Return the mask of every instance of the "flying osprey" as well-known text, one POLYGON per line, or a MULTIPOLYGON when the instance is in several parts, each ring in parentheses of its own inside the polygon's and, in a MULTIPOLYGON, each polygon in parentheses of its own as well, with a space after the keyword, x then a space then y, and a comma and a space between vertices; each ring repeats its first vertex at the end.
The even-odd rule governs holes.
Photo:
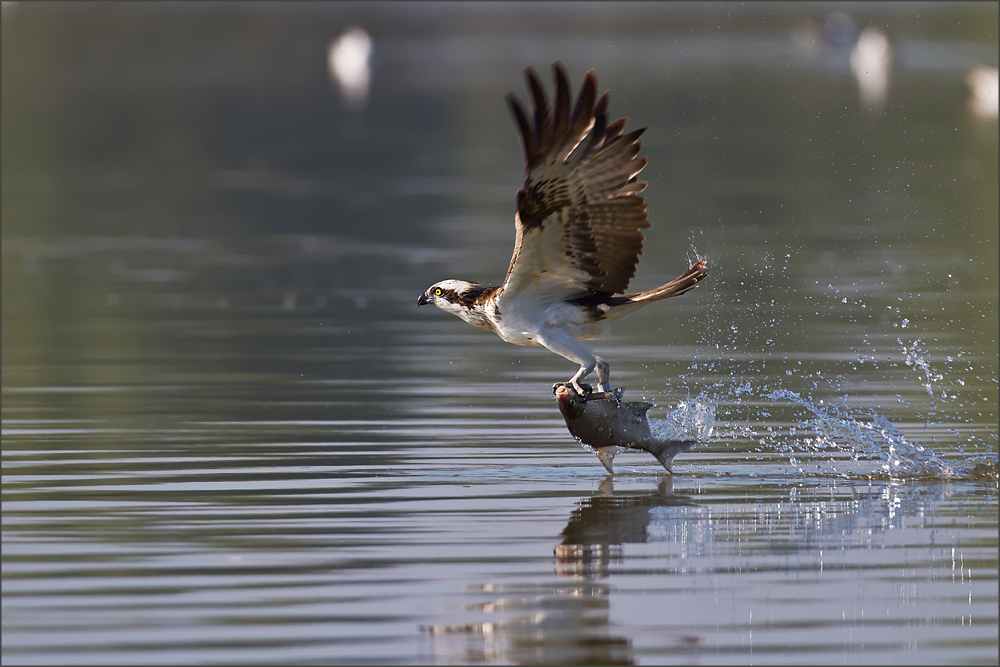
POLYGON ((555 76, 555 105, 552 109, 533 69, 524 70, 534 103, 533 125, 512 93, 506 96, 516 122, 527 163, 524 185, 516 194, 514 251, 503 284, 497 288, 461 280, 446 280, 433 284, 418 298, 418 305, 432 304, 515 345, 542 346, 580 366, 568 382, 556 383, 553 387, 568 386, 585 396, 579 382, 596 368, 600 388, 610 392, 609 364, 580 341, 604 336, 610 323, 654 301, 686 293, 706 276, 706 261, 697 261, 683 275, 657 288, 623 296, 634 274, 644 239, 641 229, 651 227, 641 193, 647 184, 636 179, 649 160, 639 156, 641 129, 622 136, 627 117, 606 125, 609 91, 598 100, 595 70, 588 71, 571 116, 569 85, 562 63, 553 64, 555 76))

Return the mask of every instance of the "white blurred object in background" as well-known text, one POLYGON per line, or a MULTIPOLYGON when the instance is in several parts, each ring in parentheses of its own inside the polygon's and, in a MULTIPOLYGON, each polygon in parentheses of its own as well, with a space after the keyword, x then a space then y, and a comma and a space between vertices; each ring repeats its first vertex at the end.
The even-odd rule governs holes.
POLYGON ((330 46, 328 52, 328 68, 331 76, 338 85, 347 106, 354 109, 363 109, 367 101, 371 76, 370 63, 373 45, 370 35, 362 28, 355 26, 344 31, 330 46))
POLYGON ((851 70, 858 84, 859 96, 862 107, 877 112, 881 112, 889 88, 890 70, 893 57, 892 47, 886 35, 880 28, 869 26, 862 31, 850 55, 851 70))
POLYGON ((969 110, 974 117, 988 119, 998 117, 998 107, 1000 107, 1000 93, 998 93, 998 80, 1000 80, 1000 72, 997 68, 980 65, 971 69, 967 74, 965 80, 971 92, 969 103, 969 110))

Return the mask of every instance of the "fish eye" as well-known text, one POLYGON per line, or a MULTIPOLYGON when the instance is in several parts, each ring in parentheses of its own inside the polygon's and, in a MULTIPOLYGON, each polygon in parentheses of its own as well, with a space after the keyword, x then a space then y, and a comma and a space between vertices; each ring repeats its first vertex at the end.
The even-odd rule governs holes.
POLYGON ((443 290, 439 287, 435 289, 433 293, 436 296, 440 296, 443 294, 443 290))

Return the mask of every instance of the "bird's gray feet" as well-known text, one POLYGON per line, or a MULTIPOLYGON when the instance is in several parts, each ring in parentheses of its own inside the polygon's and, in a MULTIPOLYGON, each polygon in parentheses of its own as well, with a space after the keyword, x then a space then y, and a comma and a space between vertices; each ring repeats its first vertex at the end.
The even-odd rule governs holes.
POLYGON ((611 393, 610 376, 610 366, 604 359, 595 356, 595 367, 598 378, 598 386, 603 393, 611 393))
POLYGON ((579 383, 571 381, 553 383, 553 395, 561 387, 565 387, 575 390, 581 397, 588 398, 595 394, 613 395, 618 400, 620 400, 625 388, 619 388, 612 390, 609 382, 598 385, 597 390, 589 383, 579 383))
POLYGON ((553 384, 553 395, 561 387, 566 387, 575 391, 582 397, 586 397, 592 393, 593 389, 591 385, 586 383, 578 383, 574 378, 566 382, 557 382, 553 384))

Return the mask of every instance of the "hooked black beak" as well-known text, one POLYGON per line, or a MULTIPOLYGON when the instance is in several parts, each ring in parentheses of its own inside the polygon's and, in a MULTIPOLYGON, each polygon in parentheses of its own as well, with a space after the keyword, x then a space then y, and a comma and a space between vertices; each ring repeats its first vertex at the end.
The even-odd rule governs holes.
POLYGON ((417 302, 418 307, 430 303, 430 300, 426 294, 421 294, 417 302))

